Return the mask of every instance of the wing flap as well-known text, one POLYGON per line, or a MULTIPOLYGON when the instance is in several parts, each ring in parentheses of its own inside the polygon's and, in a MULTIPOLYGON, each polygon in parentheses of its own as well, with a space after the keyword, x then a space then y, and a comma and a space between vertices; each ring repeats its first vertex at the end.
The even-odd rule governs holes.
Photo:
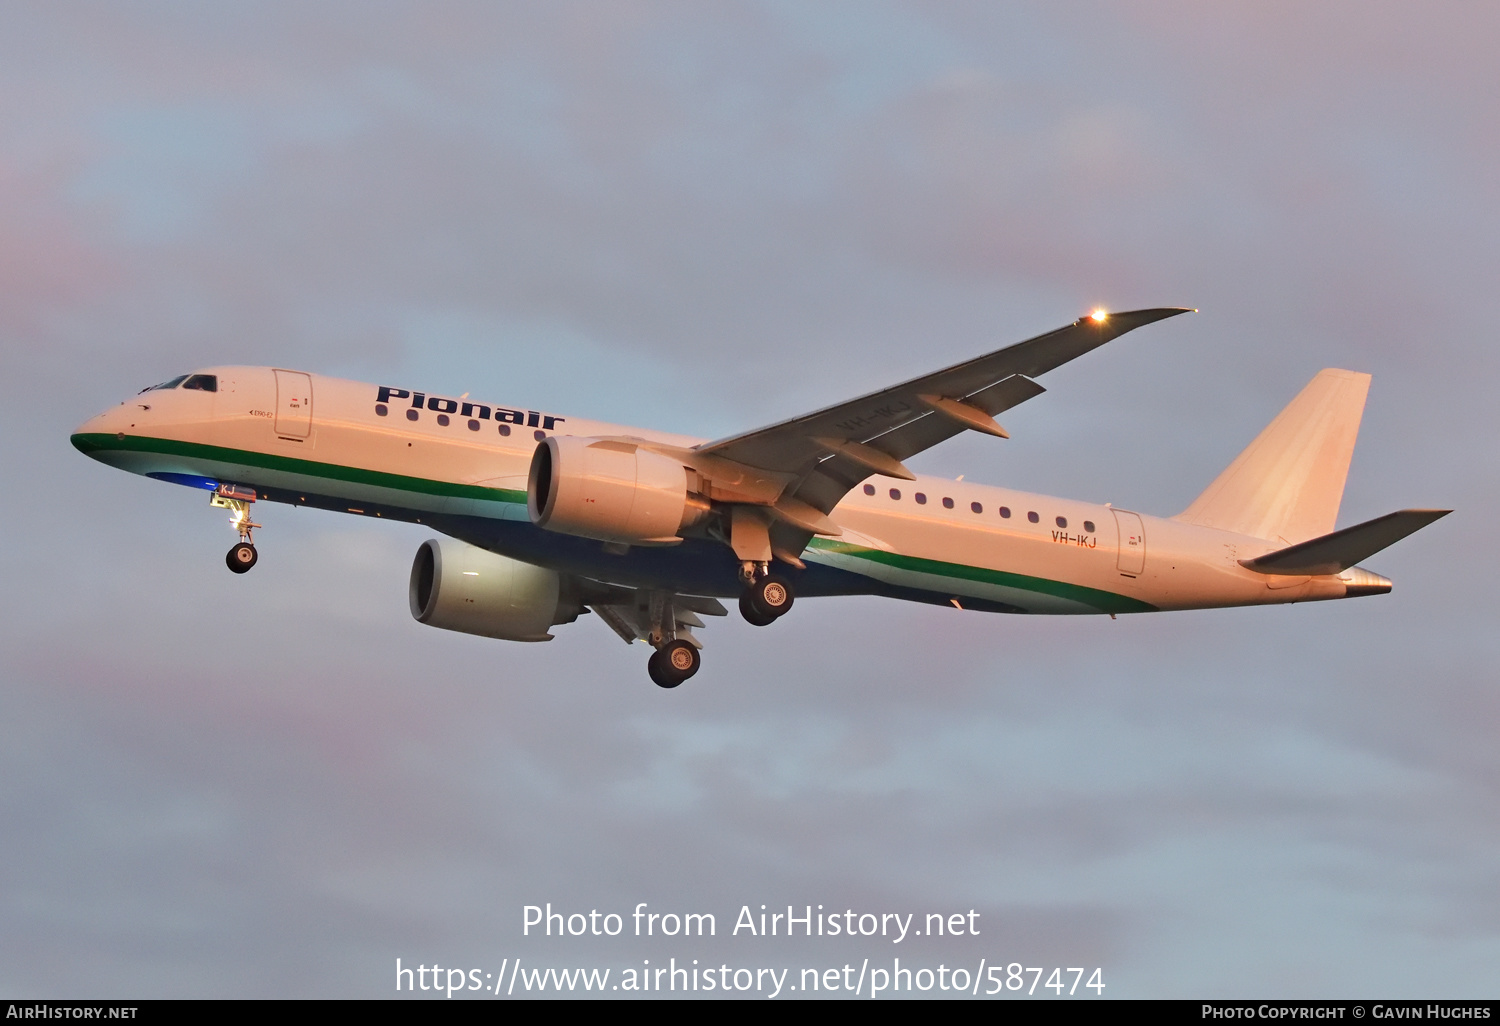
POLYGON ((636 629, 623 618, 616 606, 599 604, 588 607, 627 644, 633 644, 638 635, 636 629))
POLYGON ((1045 392, 1046 388, 1023 374, 1014 374, 992 385, 966 397, 964 402, 994 416, 1045 392))

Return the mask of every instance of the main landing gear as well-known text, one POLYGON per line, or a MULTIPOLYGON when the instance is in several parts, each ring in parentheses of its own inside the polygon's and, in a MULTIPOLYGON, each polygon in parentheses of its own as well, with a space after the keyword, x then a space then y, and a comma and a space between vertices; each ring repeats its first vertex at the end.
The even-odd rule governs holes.
MULTIPOLYGON (((697 672, 701 665, 700 646, 691 629, 704 626, 696 613, 718 616, 726 615, 726 609, 714 599, 686 597, 669 592, 649 592, 642 590, 635 601, 627 605, 597 605, 592 607, 627 643, 643 637, 655 650, 648 661, 648 672, 653 682, 664 688, 675 688, 697 672)), ((770 573, 768 561, 745 560, 741 565, 740 577, 746 588, 740 596, 740 609, 745 619, 753 625, 767 626, 790 610, 794 599, 793 589, 787 580, 770 573)))
POLYGON ((755 626, 767 626, 789 611, 793 605, 794 595, 790 584, 784 579, 770 573, 768 564, 746 561, 741 567, 741 579, 748 585, 739 600, 740 611, 745 620, 755 626))
MULTIPOLYGON (((675 688, 697 672, 701 664, 699 646, 690 629, 703 624, 690 609, 679 608, 675 596, 662 592, 653 592, 640 608, 648 614, 647 642, 656 650, 648 661, 648 672, 654 683, 663 688, 675 688)), ((722 607, 713 602, 714 615, 723 615, 722 607)))
POLYGON ((674 688, 695 674, 701 665, 701 658, 697 648, 685 640, 678 639, 670 642, 657 649, 648 660, 648 672, 654 683, 663 688, 674 688))
POLYGON ((219 484, 210 500, 212 506, 232 510, 232 524, 240 534, 240 541, 226 554, 226 564, 231 571, 237 574, 247 573, 258 562, 258 553, 252 541, 252 530, 261 526, 251 521, 249 514, 250 506, 258 497, 253 489, 230 484, 219 484))

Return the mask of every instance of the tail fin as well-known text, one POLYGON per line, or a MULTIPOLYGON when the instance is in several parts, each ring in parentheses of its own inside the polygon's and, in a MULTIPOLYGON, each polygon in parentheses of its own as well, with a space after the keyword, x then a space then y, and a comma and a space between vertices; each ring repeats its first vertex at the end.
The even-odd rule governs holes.
POLYGON ((1370 380, 1369 374, 1329 368, 1319 373, 1176 520, 1293 544, 1333 532, 1370 380))

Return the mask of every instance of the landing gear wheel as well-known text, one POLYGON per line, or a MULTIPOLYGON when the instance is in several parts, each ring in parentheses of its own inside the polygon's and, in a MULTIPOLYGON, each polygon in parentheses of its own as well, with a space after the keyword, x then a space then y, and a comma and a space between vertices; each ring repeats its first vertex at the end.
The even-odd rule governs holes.
POLYGON ((782 578, 773 575, 769 575, 754 582, 745 593, 750 605, 763 616, 773 620, 783 615, 791 609, 794 599, 790 584, 782 578))
POLYGON ((686 641, 676 639, 659 649, 648 659, 648 673, 657 685, 664 688, 673 688, 694 675, 701 665, 701 658, 697 649, 686 641))
POLYGON ((750 593, 747 591, 741 594, 739 601, 740 612, 745 620, 752 625, 759 627, 770 625, 777 618, 763 614, 752 600, 750 593))
POLYGON ((233 547, 226 556, 226 563, 229 569, 238 574, 246 573, 255 565, 258 559, 258 554, 253 544, 242 542, 233 547))

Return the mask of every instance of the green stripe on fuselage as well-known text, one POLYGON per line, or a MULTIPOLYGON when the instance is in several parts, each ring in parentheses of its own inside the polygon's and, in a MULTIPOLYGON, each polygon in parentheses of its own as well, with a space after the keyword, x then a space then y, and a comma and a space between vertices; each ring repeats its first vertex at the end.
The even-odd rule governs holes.
POLYGON ((74 434, 71 439, 73 445, 86 455, 112 451, 151 453, 225 463, 438 496, 524 504, 527 497, 525 491, 460 484, 258 452, 161 438, 128 435, 123 438, 108 434, 74 434))
POLYGON ((1157 611, 1156 607, 1133 598, 1079 585, 980 567, 928 559, 864 547, 828 539, 814 538, 809 544, 809 548, 883 564, 895 568, 929 575, 983 583, 1048 595, 1093 607, 1103 613, 1132 613, 1157 611))

